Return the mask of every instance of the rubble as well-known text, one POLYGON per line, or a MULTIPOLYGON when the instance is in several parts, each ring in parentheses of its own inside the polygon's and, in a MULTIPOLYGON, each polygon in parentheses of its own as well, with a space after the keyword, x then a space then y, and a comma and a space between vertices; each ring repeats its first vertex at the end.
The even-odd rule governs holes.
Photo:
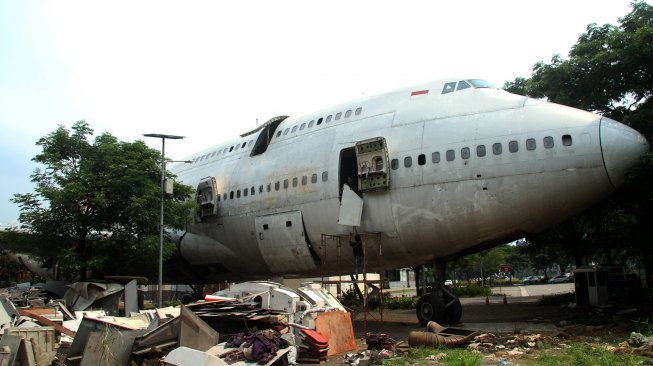
POLYGON ((350 315, 334 297, 314 285, 302 287, 302 296, 292 290, 270 282, 247 283, 234 286, 241 298, 214 294, 201 301, 184 306, 146 310, 138 309, 137 281, 121 277, 127 284, 89 282, 70 285, 63 302, 51 301, 43 306, 16 307, 8 297, 0 295, 0 330, 5 331, 0 340, 0 365, 33 365, 65 364, 70 365, 127 365, 131 363, 151 365, 223 365, 254 361, 264 364, 270 364, 284 358, 283 363, 294 364, 298 361, 325 360, 330 351, 352 350, 356 347, 350 315), (236 349, 228 347, 233 335, 243 332, 245 339, 236 349))

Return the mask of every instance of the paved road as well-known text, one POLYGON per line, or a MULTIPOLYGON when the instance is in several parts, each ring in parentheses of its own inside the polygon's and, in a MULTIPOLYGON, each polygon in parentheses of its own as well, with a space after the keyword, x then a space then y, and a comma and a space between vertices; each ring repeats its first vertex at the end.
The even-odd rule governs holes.
MULTIPOLYGON (((494 303, 503 301, 501 295, 505 294, 508 302, 512 303, 515 302, 521 303, 536 302, 544 296, 574 292, 574 283, 560 283, 558 284, 519 285, 495 287, 492 288, 492 293, 494 296, 490 297, 489 301, 494 303)), ((462 305, 473 304, 485 303, 485 297, 474 297, 470 298, 460 298, 462 305)))

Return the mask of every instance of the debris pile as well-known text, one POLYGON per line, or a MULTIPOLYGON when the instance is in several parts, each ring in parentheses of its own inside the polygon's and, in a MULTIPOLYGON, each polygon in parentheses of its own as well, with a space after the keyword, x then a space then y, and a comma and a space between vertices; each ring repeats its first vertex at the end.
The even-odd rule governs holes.
POLYGON ((491 333, 485 333, 474 337, 474 341, 467 346, 468 350, 478 351, 485 353, 493 353, 496 357, 515 356, 522 355, 530 352, 534 349, 542 349, 544 346, 544 340, 540 334, 526 335, 498 335, 491 333))
MULTIPOLYGON (((79 283, 71 285, 64 297, 66 305, 58 301, 42 306, 32 306, 17 308, 7 296, 0 296, 0 365, 48 365, 63 361, 68 365, 127 365, 131 362, 150 365, 224 365, 242 362, 255 362, 269 364, 279 361, 295 364, 297 360, 318 362, 324 361, 331 350, 351 350, 356 348, 350 314, 338 310, 341 305, 311 286, 305 289, 312 297, 309 302, 277 284, 265 283, 272 290, 259 292, 262 284, 256 284, 248 297, 237 299, 214 294, 203 301, 185 306, 146 310, 141 310, 136 281, 128 281, 126 285, 111 283, 79 283)), ((238 290, 246 289, 247 285, 240 284, 238 290)))
POLYGON ((392 358, 394 356, 394 352, 387 349, 381 350, 368 350, 356 353, 348 353, 343 356, 343 364, 358 365, 382 365, 384 360, 392 358))

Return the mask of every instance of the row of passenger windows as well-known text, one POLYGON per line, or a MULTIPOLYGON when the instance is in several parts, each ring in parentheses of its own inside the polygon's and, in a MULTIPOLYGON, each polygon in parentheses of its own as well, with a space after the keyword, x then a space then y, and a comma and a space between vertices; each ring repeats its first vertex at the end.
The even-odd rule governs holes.
MULTIPOLYGON (((308 185, 309 177, 305 175, 301 177, 294 177, 291 179, 285 179, 282 181, 277 181, 273 184, 268 182, 265 186, 260 184, 258 188, 258 193, 261 194, 265 192, 271 192, 273 188, 275 191, 279 191, 283 186, 283 189, 288 189, 292 184, 292 187, 298 187, 301 181, 302 186, 308 185)), ((223 193, 222 200, 232 199, 236 198, 251 196, 255 195, 256 191, 255 187, 253 186, 240 190, 233 191, 223 193)), ((318 173, 311 174, 310 181, 312 185, 318 183, 318 173)), ((328 182, 328 172, 324 170, 321 174, 321 182, 328 182)), ((218 195, 218 200, 220 200, 222 196, 218 195)))
MULTIPOLYGON (((332 119, 339 120, 343 117, 343 112, 337 112, 334 119, 332 115, 328 115, 326 119, 320 118, 317 121, 313 120, 307 123, 303 123, 276 132, 276 137, 280 137, 283 133, 284 136, 291 133, 313 127, 315 125, 319 125, 330 122, 332 119)), ((221 155, 225 155, 230 152, 234 152, 246 147, 251 147, 253 140, 249 140, 238 144, 219 149, 217 150, 192 159, 193 163, 200 162, 221 155)), ((358 107, 353 113, 355 115, 360 115, 362 112, 362 107, 358 107)), ((347 110, 344 114, 344 118, 349 118, 352 114, 352 110, 347 110)))
MULTIPOLYGON (((554 140, 552 136, 543 137, 542 144, 545 149, 550 149, 554 147, 554 140)), ((491 147, 492 155, 501 155, 503 152, 503 143, 494 143, 491 147)), ((520 148, 519 142, 515 140, 508 142, 508 151, 511 153, 517 153, 520 148)), ((485 145, 477 145, 475 151, 477 157, 483 157, 489 154, 485 145)), ((534 138, 530 138, 525 141, 526 150, 531 151, 537 149, 537 143, 534 138)), ((460 155, 462 159, 469 159, 471 156, 471 149, 468 147, 463 147, 460 151, 460 155)), ((446 161, 454 161, 456 156, 456 151, 452 149, 445 151, 445 156, 446 161)), ((561 142, 563 146, 572 146, 572 139, 571 135, 562 135, 561 142)), ((440 163, 441 159, 440 151, 431 153, 431 162, 434 164, 440 163)), ((418 165, 426 165, 426 156, 420 153, 417 160, 418 165)), ((413 165, 411 156, 404 157, 404 167, 408 168, 413 165)), ((398 159, 391 159, 391 169, 395 170, 399 168, 399 163, 398 159)))
MULTIPOLYGON (((290 133, 294 133, 299 130, 300 132, 306 128, 310 128, 314 126, 314 125, 318 126, 323 123, 329 123, 333 119, 337 121, 343 118, 343 112, 339 112, 335 114, 335 118, 333 115, 329 115, 325 118, 320 117, 317 121, 312 119, 309 123, 304 122, 298 125, 292 126, 294 127, 289 127, 282 131, 282 130, 277 131, 276 136, 277 138, 283 135, 284 136, 290 133)), ((357 116, 362 113, 362 107, 358 107, 353 113, 357 116)), ((352 114, 352 110, 347 110, 344 114, 344 118, 349 118, 352 114)))

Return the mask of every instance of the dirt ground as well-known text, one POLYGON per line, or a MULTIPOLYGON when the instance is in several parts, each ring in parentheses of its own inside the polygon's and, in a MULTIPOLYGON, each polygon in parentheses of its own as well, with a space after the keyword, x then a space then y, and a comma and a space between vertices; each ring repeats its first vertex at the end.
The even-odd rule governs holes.
MULTIPOLYGON (((534 333, 551 334, 559 331, 561 325, 578 323, 587 324, 610 321, 611 317, 599 318, 589 312, 570 309, 556 305, 542 306, 534 302, 518 302, 506 304, 498 303, 486 305, 481 302, 463 305, 463 315, 460 323, 453 326, 482 332, 503 333, 516 333, 529 334, 534 333)), ((370 312, 366 321, 363 321, 363 314, 357 314, 354 319, 354 332, 357 340, 358 350, 366 350, 364 340, 366 332, 386 333, 398 341, 407 341, 410 332, 426 330, 418 324, 414 310, 385 310, 383 314, 383 322, 380 321, 380 314, 376 312, 370 312)), ((342 365, 343 354, 330 356, 327 362, 321 365, 342 365)))

